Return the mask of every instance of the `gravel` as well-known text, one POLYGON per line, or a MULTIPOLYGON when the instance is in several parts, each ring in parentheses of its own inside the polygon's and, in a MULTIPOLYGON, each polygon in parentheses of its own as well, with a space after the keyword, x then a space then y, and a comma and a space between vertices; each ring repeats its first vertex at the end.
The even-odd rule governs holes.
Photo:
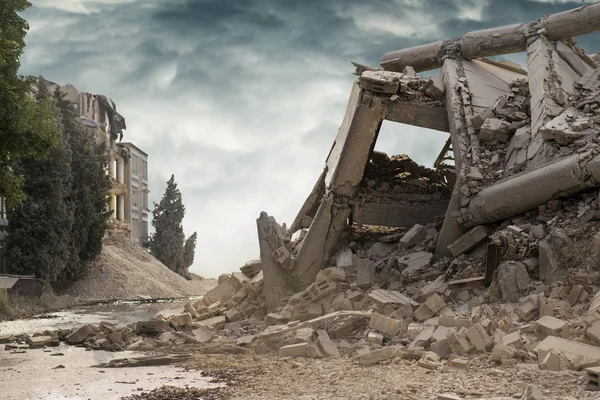
POLYGON ((121 235, 115 235, 104 241, 101 255, 90 267, 86 274, 79 280, 66 289, 66 294, 85 300, 96 301, 138 299, 142 296, 149 296, 153 298, 178 298, 202 295, 217 284, 215 279, 195 280, 189 281, 169 269, 142 248, 121 235))

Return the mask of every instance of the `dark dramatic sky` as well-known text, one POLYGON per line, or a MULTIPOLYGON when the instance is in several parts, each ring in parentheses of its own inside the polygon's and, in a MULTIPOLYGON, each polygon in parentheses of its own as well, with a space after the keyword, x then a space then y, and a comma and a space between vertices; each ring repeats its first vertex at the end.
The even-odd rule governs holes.
MULTIPOLYGON (((187 234, 198 231, 199 238, 193 271, 207 277, 236 270, 247 260, 259 257, 255 221, 262 210, 276 217, 278 221, 290 223, 319 175, 343 115, 354 76, 351 60, 376 67, 385 52, 446 38, 456 37, 467 31, 533 20, 542 16, 583 5, 581 1, 507 0, 346 0, 33 0, 34 6, 23 14, 31 26, 22 63, 23 74, 43 75, 54 82, 74 84, 79 90, 109 95, 127 120, 126 141, 132 141, 150 154, 151 201, 158 201, 172 172, 182 191, 187 214, 183 224, 187 234)), ((446 138, 446 134, 390 124, 384 126, 377 148, 390 154, 407 153, 421 163, 430 166, 446 138)), ((588 36, 578 42, 591 53, 600 50, 599 36, 588 36)))

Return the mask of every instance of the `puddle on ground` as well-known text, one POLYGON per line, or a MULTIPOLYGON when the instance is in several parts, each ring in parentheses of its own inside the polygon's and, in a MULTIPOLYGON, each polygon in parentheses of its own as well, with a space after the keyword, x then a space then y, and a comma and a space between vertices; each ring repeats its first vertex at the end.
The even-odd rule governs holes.
POLYGON ((142 320, 151 319, 160 314, 166 317, 182 313, 185 302, 144 303, 140 304, 130 303, 115 303, 91 306, 62 311, 27 319, 0 322, 0 335, 11 334, 31 334, 47 330, 52 331, 62 329, 70 329, 88 324, 97 324, 104 321, 122 326, 142 320))
POLYGON ((165 385, 180 387, 216 388, 224 385, 210 383, 211 377, 202 377, 200 371, 188 371, 172 366, 117 368, 93 368, 92 365, 107 362, 115 358, 125 358, 134 352, 123 352, 113 353, 102 351, 87 351, 83 348, 63 345, 58 347, 50 348, 51 352, 46 352, 42 349, 27 350, 25 354, 12 354, 8 351, 0 350, 0 375, 3 382, 0 397, 4 400, 20 400, 24 399, 39 400, 77 400, 98 399, 105 400, 116 399, 145 391, 149 391, 165 385), (63 356, 52 356, 53 353, 63 353, 63 356), (60 365, 65 367, 56 369, 60 365))

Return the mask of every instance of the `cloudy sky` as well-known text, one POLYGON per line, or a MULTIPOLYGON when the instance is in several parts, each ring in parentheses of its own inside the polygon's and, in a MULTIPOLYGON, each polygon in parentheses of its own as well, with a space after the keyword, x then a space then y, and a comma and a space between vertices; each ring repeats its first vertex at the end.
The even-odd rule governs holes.
MULTIPOLYGON (((583 5, 581 1, 505 0, 196 0, 33 0, 34 6, 23 14, 31 26, 22 63, 23 74, 42 75, 55 82, 74 84, 79 90, 109 95, 128 122, 124 141, 131 141, 149 153, 151 201, 159 201, 169 176, 174 173, 188 211, 183 226, 188 235, 197 230, 199 237, 193 272, 209 277, 237 270, 245 261, 259 257, 255 220, 263 210, 289 225, 319 175, 340 124, 353 80, 351 60, 376 67, 384 53, 441 39, 457 37, 468 31, 534 20, 542 16, 583 5)), ((376 148, 392 154, 407 153, 420 163, 430 166, 447 137, 443 133, 390 124, 384 126, 376 148)), ((600 50, 599 36, 589 34, 578 41, 589 53, 600 50)), ((522 63, 523 55, 512 58, 522 63)))

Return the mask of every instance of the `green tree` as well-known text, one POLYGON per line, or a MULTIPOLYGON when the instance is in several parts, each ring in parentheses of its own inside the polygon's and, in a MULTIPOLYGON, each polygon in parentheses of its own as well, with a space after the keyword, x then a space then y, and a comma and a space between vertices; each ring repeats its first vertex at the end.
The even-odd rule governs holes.
MULTIPOLYGON (((153 255, 166 266, 180 275, 190 279, 188 269, 191 263, 187 263, 191 256, 188 254, 186 259, 185 248, 186 243, 182 223, 185 213, 185 206, 183 205, 181 191, 178 189, 173 174, 167 183, 165 192, 159 204, 154 204, 152 225, 156 229, 150 240, 150 250, 153 255)), ((192 248, 191 259, 193 263, 193 249, 195 248, 196 234, 188 239, 189 243, 188 247, 192 248)))
POLYGON ((185 242, 184 249, 183 264, 186 270, 193 264, 195 255, 195 251, 197 239, 197 232, 194 232, 185 242))
MULTIPOLYGON (((82 125, 72 107, 64 101, 61 93, 57 90, 54 95, 56 123, 62 135, 59 145, 51 151, 48 159, 23 158, 15 171, 24 176, 24 188, 25 200, 19 205, 9 208, 9 233, 7 241, 7 252, 11 269, 16 272, 34 274, 47 281, 70 280, 78 279, 86 270, 89 264, 101 251, 102 239, 106 228, 109 180, 105 171, 107 160, 105 147, 96 141, 96 132, 82 125)), ((38 79, 38 96, 47 96, 45 80, 38 79)))
POLYGON ((72 262, 62 278, 72 280, 78 279, 87 270, 88 264, 100 254, 102 247, 102 242, 107 226, 107 220, 109 215, 107 211, 109 199, 107 193, 110 187, 110 180, 106 172, 108 165, 108 160, 106 148, 103 143, 97 140, 97 133, 92 129, 81 124, 76 113, 71 106, 62 100, 62 95, 58 91, 55 95, 63 127, 62 132, 67 137, 71 150, 71 187, 70 196, 66 201, 73 215, 74 222, 70 240, 71 258, 72 262))
POLYGON ((25 46, 24 38, 29 27, 27 22, 18 15, 32 4, 25 0, 3 0, 0 9, 0 195, 6 199, 9 206, 17 205, 24 200, 23 177, 16 165, 22 158, 42 158, 48 155, 61 139, 53 114, 52 102, 48 98, 32 96, 36 78, 19 76, 20 58, 25 46))

